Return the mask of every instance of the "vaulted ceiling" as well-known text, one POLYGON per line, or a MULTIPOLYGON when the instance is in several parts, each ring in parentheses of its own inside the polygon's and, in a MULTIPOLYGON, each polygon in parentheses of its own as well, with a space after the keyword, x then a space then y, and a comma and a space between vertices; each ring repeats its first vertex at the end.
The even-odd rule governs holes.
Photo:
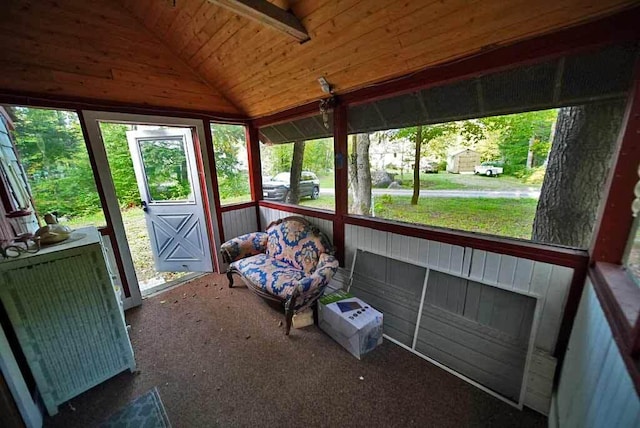
POLYGON ((312 38, 303 45, 284 34, 203 0, 121 0, 119 5, 107 0, 67 0, 29 1, 8 0, 6 8, 0 16, 0 88, 215 111, 223 113, 242 113, 255 118, 323 97, 317 78, 324 75, 341 92, 362 87, 481 51, 596 19, 637 4, 637 0, 328 0, 273 0, 277 5, 290 9, 301 21, 312 38))

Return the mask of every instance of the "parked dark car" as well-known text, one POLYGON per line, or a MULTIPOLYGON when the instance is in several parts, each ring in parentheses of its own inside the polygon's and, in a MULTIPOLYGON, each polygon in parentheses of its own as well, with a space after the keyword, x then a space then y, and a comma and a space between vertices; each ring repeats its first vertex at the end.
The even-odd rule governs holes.
MULTIPOLYGON (((290 187, 290 173, 286 172, 283 172, 276 175, 267 181, 263 182, 263 199, 288 202, 290 187)), ((301 178, 299 186, 300 198, 305 197, 309 197, 312 199, 318 199, 319 195, 320 183, 318 178, 314 173, 307 171, 302 171, 301 178)))

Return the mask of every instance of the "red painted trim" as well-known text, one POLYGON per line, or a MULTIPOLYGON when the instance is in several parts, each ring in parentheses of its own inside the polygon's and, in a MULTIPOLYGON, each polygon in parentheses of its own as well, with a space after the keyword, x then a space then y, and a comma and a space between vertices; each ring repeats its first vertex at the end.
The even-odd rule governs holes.
POLYGON ((579 306, 587 275, 588 263, 588 258, 584 257, 581 264, 574 267, 574 271, 568 294, 556 343, 554 354, 558 361, 556 366, 556 370, 554 378, 554 385, 557 386, 560 379, 561 368, 567 348, 576 314, 579 306))
POLYGON ((354 215, 347 215, 344 223, 397 234, 430 240, 487 251, 529 259, 537 261, 575 268, 581 266, 588 258, 587 252, 583 250, 571 249, 506 238, 484 236, 480 234, 418 225, 411 225, 393 221, 354 215))
POLYGON ((17 208, 13 204, 9 195, 9 189, 10 185, 7 180, 5 180, 4 174, 0 174, 0 201, 2 202, 3 206, 5 212, 10 213, 17 208))
POLYGON ((341 266, 344 266, 345 261, 344 257, 345 253, 345 227, 344 218, 348 213, 348 179, 348 113, 345 105, 338 105, 334 111, 334 150, 335 160, 334 164, 335 168, 335 220, 333 224, 333 243, 336 250, 336 254, 341 266))
POLYGON ((640 359, 640 316, 639 316, 634 327, 633 332, 633 341, 631 349, 631 356, 636 359, 640 359))
POLYGON ((33 213, 29 210, 15 210, 17 211, 12 211, 7 213, 6 216, 8 218, 14 218, 25 217, 30 215, 33 213))
POLYGON ((251 195, 253 202, 262 199, 262 175, 261 173, 262 169, 260 155, 260 144, 258 130, 253 124, 248 124, 245 129, 248 156, 249 172, 249 176, 251 195))
POLYGON ((277 124, 297 119, 318 115, 320 112, 319 108, 320 98, 318 100, 291 108, 286 110, 269 115, 256 118, 251 121, 252 127, 259 128, 277 124))
POLYGON ((633 220, 631 208, 634 198, 634 187, 640 179, 638 172, 638 165, 640 165, 640 60, 636 67, 635 82, 629 97, 625 117, 622 123, 624 128, 620 135, 617 153, 613 163, 615 167, 611 170, 607 185, 609 190, 599 216, 601 220, 595 231, 595 240, 592 251, 592 260, 596 262, 607 262, 621 265, 625 249, 633 224, 633 220))
POLYGON ((76 110, 82 133, 87 151, 95 182, 97 192, 99 196, 106 223, 106 229, 110 238, 115 260, 122 285, 125 297, 131 297, 130 286, 126 277, 121 253, 119 249, 115 235, 113 232, 113 226, 111 214, 107 207, 107 201, 103 189, 103 185, 98 173, 97 164, 91 145, 89 142, 89 136, 85 119, 82 110, 76 110))
MULTIPOLYGON (((340 102, 347 105, 356 105, 427 88, 488 73, 542 61, 569 54, 592 49, 609 44, 631 41, 640 39, 640 7, 635 7, 602 19, 511 44, 484 51, 439 65, 428 67, 417 72, 384 81, 359 89, 344 92, 338 95, 340 102)), ((259 127, 276 124, 318 113, 318 100, 252 120, 255 127, 259 127)))
POLYGON ((214 120, 221 123, 243 124, 250 118, 241 114, 207 111, 186 109, 111 101, 97 99, 21 91, 0 88, 0 103, 25 106, 42 107, 70 110, 93 110, 135 114, 171 116, 172 117, 193 118, 207 120, 214 120))
MULTIPOLYGON (((201 155, 200 144, 196 130, 194 128, 193 134, 196 156, 198 164, 198 172, 201 188, 201 193, 203 198, 205 215, 207 222, 211 250, 215 267, 215 271, 221 272, 214 236, 213 221, 210 211, 210 201, 206 191, 207 187, 203 160, 201 155)), ((213 201, 221 244, 225 240, 222 219, 222 212, 219 195, 219 188, 217 178, 217 171, 215 163, 214 149, 211 131, 211 125, 208 121, 204 121, 204 135, 207 146, 207 163, 211 172, 211 180, 213 188, 213 201)))
POLYGON ((314 209, 303 207, 297 205, 293 205, 268 201, 261 200, 259 202, 259 206, 299 214, 331 221, 334 221, 336 217, 334 213, 329 211, 323 210, 314 209))
POLYGON ((611 312, 611 316, 610 323, 613 329, 617 331, 627 344, 631 343, 633 338, 631 334, 638 318, 638 310, 640 307, 640 289, 634 282, 625 268, 620 265, 602 262, 596 262, 590 270, 590 275, 602 306, 607 306, 611 312))
POLYGON ((260 145, 258 128, 253 125, 253 123, 246 124, 246 137, 248 157, 250 187, 252 200, 255 201, 255 210, 257 230, 261 231, 262 227, 260 217, 259 204, 256 202, 261 200, 263 196, 262 189, 262 168, 260 154, 260 145))
POLYGON ((249 201, 251 202, 238 203, 225 205, 221 206, 221 211, 224 212, 228 212, 257 206, 255 201, 249 201))
POLYGON ((635 328, 640 317, 634 322, 630 322, 629 318, 624 315, 621 305, 640 304, 640 289, 626 274, 619 265, 604 263, 596 263, 589 271, 589 277, 592 282, 594 289, 606 318, 611 329, 612 335, 618 347, 638 394, 640 394, 640 371, 637 360, 633 357, 633 353, 637 338, 635 328))
POLYGON ((263 230, 263 227, 261 223, 260 210, 260 206, 258 202, 256 202, 255 208, 256 222, 258 232, 263 230))

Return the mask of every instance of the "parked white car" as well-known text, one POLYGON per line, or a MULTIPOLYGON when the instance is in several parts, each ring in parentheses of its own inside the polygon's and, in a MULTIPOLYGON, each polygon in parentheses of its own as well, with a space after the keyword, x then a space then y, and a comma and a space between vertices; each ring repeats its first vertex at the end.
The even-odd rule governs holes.
POLYGON ((482 164, 474 167, 474 174, 479 175, 494 176, 498 176, 503 173, 503 168, 487 162, 483 162, 482 164))

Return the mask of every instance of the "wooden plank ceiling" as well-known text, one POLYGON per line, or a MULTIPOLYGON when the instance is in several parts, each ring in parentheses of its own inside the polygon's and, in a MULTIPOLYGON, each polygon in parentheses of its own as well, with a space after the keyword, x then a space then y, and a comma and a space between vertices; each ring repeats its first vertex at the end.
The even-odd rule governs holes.
POLYGON ((372 83, 402 75, 436 64, 475 53, 486 47, 505 44, 597 18, 636 4, 637 0, 432 0, 414 1, 384 0, 295 0, 290 2, 291 9, 302 22, 311 37, 311 41, 301 44, 277 31, 236 15, 205 0, 175 0, 176 6, 166 0, 120 0, 150 30, 164 41, 199 74, 217 88, 244 112, 253 117, 264 115, 323 97, 317 78, 325 75, 338 92, 362 87, 372 83))
POLYGON ((32 0, 7 0, 0 5, 0 90, 22 91, 135 104, 238 114, 239 110, 216 89, 196 73, 155 36, 119 4, 108 0, 32 0))
POLYGON ((318 99, 323 96, 316 78, 326 76, 338 93, 362 87, 475 53, 487 48, 510 43, 595 19, 637 4, 637 0, 349 0, 290 0, 271 0, 280 6, 291 7, 312 38, 303 45, 275 30, 237 15, 205 0, 108 0, 6 0, 0 7, 0 88, 223 112, 261 116, 318 99))

